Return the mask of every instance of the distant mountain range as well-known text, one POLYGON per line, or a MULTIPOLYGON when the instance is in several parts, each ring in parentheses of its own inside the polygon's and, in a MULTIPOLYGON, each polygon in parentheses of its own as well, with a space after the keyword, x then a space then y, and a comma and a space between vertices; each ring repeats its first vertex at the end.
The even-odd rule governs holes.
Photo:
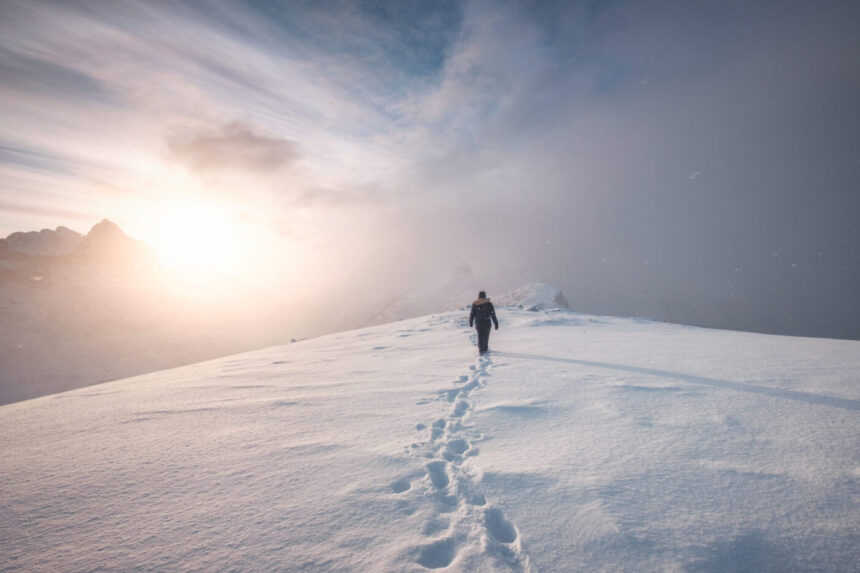
POLYGON ((44 229, 40 231, 24 232, 15 232, 4 239, 0 239, 0 257, 16 253, 32 256, 58 256, 70 254, 75 251, 83 239, 83 235, 64 226, 58 226, 56 230, 44 229))
POLYGON ((12 402, 105 381, 195 362, 274 343, 260 328, 240 328, 244 316, 182 294, 172 287, 171 278, 146 243, 131 237, 110 220, 103 220, 83 235, 65 227, 28 233, 14 233, 0 241, 0 384, 0 404, 12 402))
POLYGON ((159 279, 163 270, 150 247, 143 242, 129 236, 116 224, 106 219, 95 225, 85 236, 61 225, 55 230, 45 229, 38 232, 16 232, 0 240, 0 285, 11 282, 20 283, 36 282, 91 285, 107 282, 133 284, 137 287, 145 286, 150 287, 159 279))
MULTIPOLYGON (((468 307, 484 287, 469 265, 451 252, 421 255, 395 249, 378 252, 345 279, 294 307, 281 306, 279 300, 259 300, 247 293, 235 300, 207 302, 194 294, 181 294, 146 243, 131 237, 110 220, 103 220, 83 235, 65 227, 28 233, 14 233, 0 240, 0 376, 0 404, 196 362, 284 342, 295 336, 306 337, 459 309, 468 317, 468 307), (391 274, 393 267, 403 272, 391 274)), ((564 295, 553 286, 535 283, 494 298, 495 303, 530 309, 568 307, 564 295)))

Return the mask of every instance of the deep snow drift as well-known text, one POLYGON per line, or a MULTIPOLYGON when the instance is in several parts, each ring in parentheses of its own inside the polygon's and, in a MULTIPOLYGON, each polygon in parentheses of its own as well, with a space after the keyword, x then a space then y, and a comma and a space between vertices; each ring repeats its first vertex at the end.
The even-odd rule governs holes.
POLYGON ((860 476, 860 342, 769 336, 573 314, 567 311, 498 308, 502 328, 491 335, 489 358, 477 358, 465 310, 338 334, 0 407, 0 570, 276 570, 416 571, 447 567, 451 570, 630 571, 850 571, 860 562, 858 487, 860 476))

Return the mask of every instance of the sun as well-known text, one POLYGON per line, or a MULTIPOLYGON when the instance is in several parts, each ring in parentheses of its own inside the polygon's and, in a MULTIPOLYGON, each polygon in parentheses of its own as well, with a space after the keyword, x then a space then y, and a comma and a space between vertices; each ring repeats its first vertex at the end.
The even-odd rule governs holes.
POLYGON ((226 208, 213 203, 198 201, 181 201, 159 206, 156 234, 150 242, 161 262, 183 279, 194 282, 233 279, 248 272, 248 266, 254 257, 254 248, 247 225, 242 224, 235 215, 226 208))

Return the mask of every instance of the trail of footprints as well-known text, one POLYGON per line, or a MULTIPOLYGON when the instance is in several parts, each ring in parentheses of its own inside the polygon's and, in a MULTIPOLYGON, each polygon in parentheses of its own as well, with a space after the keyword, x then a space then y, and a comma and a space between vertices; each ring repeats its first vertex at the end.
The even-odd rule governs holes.
POLYGON ((477 365, 470 366, 470 373, 459 377, 453 389, 441 392, 436 397, 451 403, 451 408, 447 417, 438 419, 429 424, 416 424, 416 429, 427 439, 411 444, 407 449, 409 454, 427 457, 424 475, 400 479, 390 485, 392 491, 397 494, 421 496, 432 504, 431 518, 421 530, 428 538, 428 543, 412 550, 412 556, 416 563, 428 569, 446 568, 464 551, 467 559, 487 557, 496 562, 499 567, 519 571, 531 571, 517 529, 505 516, 501 509, 492 506, 480 491, 479 480, 469 460, 480 454, 477 445, 483 436, 466 422, 472 410, 471 395, 486 384, 493 368, 492 358, 480 357, 477 365))

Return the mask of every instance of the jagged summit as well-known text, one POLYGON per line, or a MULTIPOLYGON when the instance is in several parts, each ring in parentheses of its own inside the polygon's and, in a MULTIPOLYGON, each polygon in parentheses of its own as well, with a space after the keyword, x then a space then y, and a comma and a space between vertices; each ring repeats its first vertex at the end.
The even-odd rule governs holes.
POLYGON ((103 233, 120 233, 125 234, 122 230, 117 224, 106 218, 101 221, 93 226, 87 236, 102 234, 103 233))
POLYGON ((136 266, 153 263, 156 259, 149 246, 142 242, 127 235, 119 226, 108 219, 104 219, 96 224, 82 240, 75 254, 88 258, 112 262, 120 262, 136 266))
POLYGON ((68 255, 93 259, 119 259, 126 262, 152 260, 154 256, 146 244, 129 236, 115 223, 106 218, 92 227, 85 236, 64 226, 58 226, 56 230, 46 229, 38 231, 12 233, 4 239, 0 239, 0 252, 15 253, 30 256, 45 256, 60 257, 68 255))
MULTIPOLYGON (((144 290, 159 286, 163 277, 162 269, 153 251, 143 242, 127 235, 119 226, 105 218, 84 235, 62 226, 54 230, 46 229, 36 232, 17 232, 0 241, 0 288, 13 285, 26 290, 12 298, 0 298, 0 314, 6 305, 14 307, 21 301, 33 302, 35 296, 57 296, 56 309, 86 308, 90 303, 68 301, 67 305, 58 301, 65 300, 68 294, 48 293, 49 288, 75 286, 83 289, 80 294, 94 287, 102 288, 106 285, 129 286, 144 290), (39 284, 38 294, 29 287, 39 284)), ((48 303, 43 300, 36 305, 43 309, 48 303)), ((66 311, 55 310, 55 314, 66 311)))
POLYGON ((103 219, 102 221, 94 225, 83 239, 80 246, 80 252, 86 252, 105 248, 109 245, 120 244, 132 240, 119 226, 108 219, 103 219))

